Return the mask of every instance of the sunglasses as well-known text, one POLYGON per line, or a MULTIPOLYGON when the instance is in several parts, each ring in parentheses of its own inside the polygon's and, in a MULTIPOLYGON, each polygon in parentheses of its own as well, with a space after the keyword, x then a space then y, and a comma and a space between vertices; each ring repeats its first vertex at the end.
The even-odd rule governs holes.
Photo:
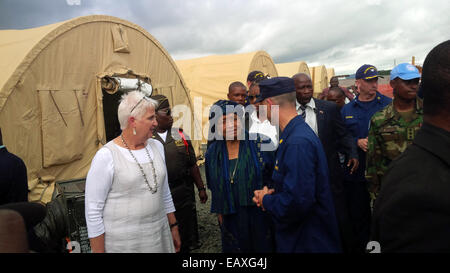
POLYGON ((136 110, 136 108, 144 99, 148 101, 150 101, 150 99, 146 96, 145 96, 140 100, 139 101, 131 110, 130 113, 132 113, 135 108, 136 110))

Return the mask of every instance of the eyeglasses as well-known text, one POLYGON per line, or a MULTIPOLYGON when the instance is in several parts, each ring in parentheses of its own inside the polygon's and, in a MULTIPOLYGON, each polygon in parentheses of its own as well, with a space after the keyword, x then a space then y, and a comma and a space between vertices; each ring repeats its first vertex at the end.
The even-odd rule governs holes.
POLYGON ((248 96, 249 100, 254 100, 259 98, 262 96, 259 94, 257 95, 250 95, 248 96))
POLYGON ((132 113, 132 112, 144 99, 148 101, 150 101, 150 99, 146 96, 142 96, 144 97, 140 100, 139 101, 131 110, 130 113, 132 113))
POLYGON ((170 116, 171 114, 171 109, 169 108, 165 108, 167 109, 162 109, 157 111, 158 113, 163 114, 167 116, 170 116))

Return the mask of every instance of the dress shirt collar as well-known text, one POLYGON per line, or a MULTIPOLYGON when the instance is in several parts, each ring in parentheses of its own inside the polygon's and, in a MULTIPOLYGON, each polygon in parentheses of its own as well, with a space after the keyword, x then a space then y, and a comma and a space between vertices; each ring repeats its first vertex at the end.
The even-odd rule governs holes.
MULTIPOLYGON (((311 100, 305 105, 307 109, 308 107, 311 108, 313 110, 317 109, 316 108, 315 102, 313 98, 311 98, 311 100)), ((301 104, 297 101, 299 100, 296 100, 296 110, 298 111, 300 107, 301 104)))

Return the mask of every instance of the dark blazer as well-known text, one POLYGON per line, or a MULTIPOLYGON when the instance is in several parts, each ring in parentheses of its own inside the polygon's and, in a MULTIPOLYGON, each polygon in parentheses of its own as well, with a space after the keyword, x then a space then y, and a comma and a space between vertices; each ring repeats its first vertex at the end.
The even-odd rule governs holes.
POLYGON ((330 177, 338 174, 335 172, 341 172, 339 160, 338 151, 343 152, 347 155, 348 158, 358 158, 357 149, 354 139, 347 130, 338 106, 332 102, 317 99, 313 98, 316 106, 315 110, 317 119, 318 135, 324 149, 327 159, 330 171, 330 177))
POLYGON ((327 159, 330 181, 330 186, 332 194, 342 242, 342 246, 345 252, 355 252, 358 247, 350 221, 350 213, 347 200, 347 196, 344 185, 344 171, 339 160, 338 152, 345 153, 347 158, 358 158, 356 143, 351 135, 346 128, 339 108, 335 103, 318 99, 314 99, 317 122, 318 136, 322 144, 327 159))
POLYGON ((22 159, 15 155, 11 153, 4 147, 0 149, 0 205, 16 202, 28 202, 28 189, 27 170, 25 165, 22 159))

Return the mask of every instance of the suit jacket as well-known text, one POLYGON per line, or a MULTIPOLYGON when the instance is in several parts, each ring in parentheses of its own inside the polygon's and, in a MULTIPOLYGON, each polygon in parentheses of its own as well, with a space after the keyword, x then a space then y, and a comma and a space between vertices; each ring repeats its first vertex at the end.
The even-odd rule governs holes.
POLYGON ((323 146, 328 162, 331 177, 337 176, 342 177, 342 171, 340 166, 338 152, 344 152, 348 158, 358 158, 356 143, 351 135, 347 130, 338 106, 332 102, 317 99, 313 98, 316 106, 315 112, 316 112, 318 136, 323 146))
POLYGON ((11 153, 4 147, 0 149, 0 205, 17 202, 28 202, 28 189, 27 170, 25 165, 22 159, 15 155, 11 153))

